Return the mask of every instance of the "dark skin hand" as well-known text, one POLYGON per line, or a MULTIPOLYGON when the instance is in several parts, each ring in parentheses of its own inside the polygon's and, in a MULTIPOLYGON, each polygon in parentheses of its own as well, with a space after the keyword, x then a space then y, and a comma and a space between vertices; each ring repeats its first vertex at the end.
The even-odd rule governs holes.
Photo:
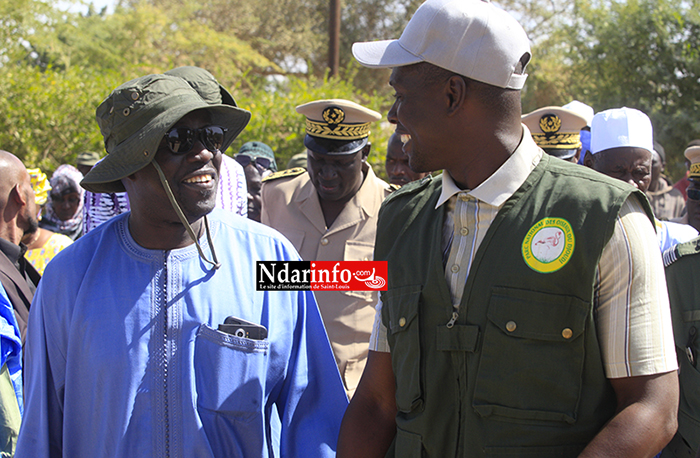
POLYGON ((342 422, 338 443, 337 458, 383 458, 392 442, 396 432, 396 426, 395 419, 397 411, 395 400, 395 380, 391 363, 391 353, 375 352, 370 350, 366 366, 356 392, 347 409, 342 422))

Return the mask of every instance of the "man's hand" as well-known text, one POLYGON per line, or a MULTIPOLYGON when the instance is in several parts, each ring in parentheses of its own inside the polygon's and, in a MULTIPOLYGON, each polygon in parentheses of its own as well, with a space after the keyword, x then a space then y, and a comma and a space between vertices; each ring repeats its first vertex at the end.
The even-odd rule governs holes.
POLYGON ((383 458, 392 442, 396 432, 395 418, 397 410, 395 400, 395 382, 390 353, 369 351, 367 363, 357 389, 347 409, 342 422, 338 443, 337 458, 383 458))
POLYGON ((578 458, 609 457, 628 457, 632 458, 653 457, 673 438, 677 428, 677 413, 679 398, 679 389, 677 371, 644 376, 610 379, 618 401, 617 413, 589 444, 578 458))

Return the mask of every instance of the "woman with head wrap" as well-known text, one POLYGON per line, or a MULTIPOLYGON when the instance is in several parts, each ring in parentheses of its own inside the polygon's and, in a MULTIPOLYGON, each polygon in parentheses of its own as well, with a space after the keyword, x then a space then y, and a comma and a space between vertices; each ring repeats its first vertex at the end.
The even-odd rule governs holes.
MULTIPOLYGON (((22 243, 28 246, 24 256, 34 267, 39 273, 43 275, 44 270, 49 261, 59 252, 73 242, 70 238, 64 235, 39 227, 36 231, 26 233, 22 239, 22 243)), ((32 187, 35 193, 35 201, 38 208, 42 208, 46 204, 51 187, 46 176, 39 168, 27 170, 30 176, 32 187)))
POLYGON ((58 167, 50 180, 51 188, 48 201, 45 208, 45 214, 40 222, 40 226, 55 232, 63 234, 74 240, 80 237, 83 232, 83 220, 84 190, 79 183, 84 177, 76 168, 67 164, 58 167))

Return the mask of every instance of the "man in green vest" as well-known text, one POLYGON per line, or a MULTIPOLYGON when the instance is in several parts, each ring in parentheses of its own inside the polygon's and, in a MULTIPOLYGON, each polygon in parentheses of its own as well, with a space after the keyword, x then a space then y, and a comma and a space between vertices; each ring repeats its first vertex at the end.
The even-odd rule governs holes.
POLYGON ((651 457, 658 453, 675 433, 678 395, 675 352, 661 255, 655 240, 651 209, 643 194, 628 184, 543 154, 521 122, 520 95, 531 53, 525 32, 513 18, 490 3, 477 0, 429 0, 421 5, 398 40, 354 44, 352 53, 362 65, 393 68, 390 83, 397 94, 387 119, 396 125, 413 171, 444 170, 441 176, 407 184, 387 198, 379 215, 374 259, 388 261, 388 290, 381 295, 366 369, 343 421, 338 446, 338 457, 596 457, 600 456, 651 457))

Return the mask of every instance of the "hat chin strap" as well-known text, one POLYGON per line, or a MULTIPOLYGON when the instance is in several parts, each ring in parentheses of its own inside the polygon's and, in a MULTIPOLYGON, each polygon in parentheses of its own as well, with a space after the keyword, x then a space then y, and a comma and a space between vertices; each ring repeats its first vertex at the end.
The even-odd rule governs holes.
POLYGON ((190 224, 187 220, 183 212, 178 204, 172 191, 162 170, 155 160, 151 162, 157 171, 161 182, 172 205, 177 214, 196 246, 202 260, 211 265, 216 269, 220 268, 221 264, 218 260, 215 251, 209 228, 207 216, 204 216, 204 224, 208 243, 213 257, 213 261, 207 259, 190 224))

